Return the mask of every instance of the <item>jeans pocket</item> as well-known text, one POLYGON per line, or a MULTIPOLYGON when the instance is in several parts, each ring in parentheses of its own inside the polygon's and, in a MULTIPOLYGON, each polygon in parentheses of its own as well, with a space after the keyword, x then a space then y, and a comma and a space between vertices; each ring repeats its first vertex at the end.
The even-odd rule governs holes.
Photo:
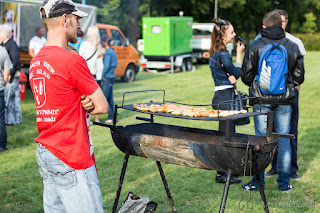
POLYGON ((96 183, 97 184, 99 184, 99 180, 98 179, 96 170, 95 165, 92 166, 84 170, 85 174, 86 177, 89 183, 92 181, 96 183))
POLYGON ((48 172, 48 173, 52 178, 53 182, 58 186, 64 189, 68 189, 76 185, 77 181, 76 174, 75 170, 63 162, 55 156, 51 153, 51 152, 47 151, 44 155, 43 154, 45 167, 48 172))

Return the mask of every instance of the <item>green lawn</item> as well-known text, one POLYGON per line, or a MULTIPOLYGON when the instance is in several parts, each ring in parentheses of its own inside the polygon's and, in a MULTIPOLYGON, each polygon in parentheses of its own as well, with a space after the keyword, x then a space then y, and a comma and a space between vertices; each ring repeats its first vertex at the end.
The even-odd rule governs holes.
MULTIPOLYGON (((298 157, 299 173, 302 177, 300 181, 291 181, 294 187, 290 193, 286 194, 281 193, 277 190, 276 177, 266 179, 266 186, 265 190, 270 212, 320 212, 320 135, 319 94, 316 95, 320 89, 319 83, 320 79, 320 52, 308 52, 305 62, 306 72, 306 79, 301 88, 300 99, 300 115, 298 157)), ((36 145, 33 141, 37 137, 36 122, 36 113, 33 98, 30 90, 27 90, 26 100, 22 102, 23 118, 23 125, 7 127, 8 137, 8 151, 0 154, 0 212, 43 212, 42 203, 42 181, 38 172, 36 160, 36 145)), ((135 82, 129 84, 116 81, 114 95, 116 104, 122 104, 122 94, 127 91, 131 91, 151 89, 162 89, 166 91, 166 100, 174 101, 192 104, 210 104, 213 96, 213 82, 208 65, 199 65, 196 71, 183 73, 165 74, 139 73, 135 82)), ((162 165, 178 212, 200 213, 205 212, 218 212, 222 196, 224 185, 213 182, 216 172, 173 165, 162 165)), ((116 147, 111 138, 109 129, 98 126, 91 126, 97 164, 105 211, 111 212, 112 207, 116 192, 124 156, 116 147)), ((130 190, 141 197, 146 196, 158 203, 157 213, 169 210, 170 206, 157 169, 156 163, 149 159, 130 156, 121 196, 120 203, 124 200, 125 196, 130 190)), ((251 192, 251 202, 249 192, 244 192, 244 203, 250 202, 240 211, 239 202, 242 196, 241 185, 231 185, 229 193, 225 212, 264 212, 259 193, 251 192)), ((178 119, 155 117, 155 122, 209 129, 217 129, 217 122, 199 121, 193 121, 178 119)), ((162 98, 162 93, 142 93, 138 95, 126 94, 126 103, 132 103, 152 100, 156 101, 162 98)), ((119 109, 119 125, 139 123, 134 117, 140 114, 119 109)), ((250 125, 237 128, 237 132, 249 134, 254 134, 253 121, 250 125)), ((239 82, 237 87, 244 92, 248 88, 239 82)), ((102 121, 106 119, 105 115, 100 117, 102 121)), ((249 177, 246 177, 244 181, 248 181, 249 177)))

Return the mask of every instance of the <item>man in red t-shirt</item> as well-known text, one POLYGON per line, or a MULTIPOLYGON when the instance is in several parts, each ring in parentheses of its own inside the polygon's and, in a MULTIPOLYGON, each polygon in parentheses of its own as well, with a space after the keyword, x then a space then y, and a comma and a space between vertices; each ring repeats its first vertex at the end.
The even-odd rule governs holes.
POLYGON ((35 140, 38 144, 37 156, 40 174, 43 178, 44 189, 43 198, 45 212, 55 211, 60 212, 103 212, 102 198, 94 162, 93 149, 86 118, 87 114, 105 114, 108 109, 108 104, 101 90, 91 74, 84 59, 80 55, 67 51, 68 42, 77 43, 77 32, 80 28, 79 19, 88 15, 77 9, 71 0, 50 0, 45 2, 40 9, 40 14, 47 31, 47 41, 45 45, 32 61, 30 67, 29 78, 35 101, 37 112, 37 126, 39 135, 35 140))

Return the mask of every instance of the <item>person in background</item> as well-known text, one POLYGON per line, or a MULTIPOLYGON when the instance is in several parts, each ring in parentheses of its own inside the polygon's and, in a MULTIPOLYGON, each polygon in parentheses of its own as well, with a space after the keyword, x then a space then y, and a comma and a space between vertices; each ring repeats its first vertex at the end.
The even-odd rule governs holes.
MULTIPOLYGON (((97 81, 96 75, 97 73, 97 60, 101 52, 100 36, 99 29, 95 26, 91 26, 88 28, 87 35, 87 40, 82 42, 81 47, 80 45, 79 53, 86 61, 89 69, 95 80, 97 81)), ((99 121, 98 115, 95 115, 95 117, 94 121, 99 121)), ((90 119, 91 121, 91 116, 90 119)))
POLYGON ((113 44, 113 38, 105 34, 104 34, 101 39, 102 46, 106 49, 103 59, 103 65, 104 65, 102 74, 101 87, 107 100, 109 105, 108 114, 108 119, 104 122, 107 123, 111 123, 113 120, 114 115, 113 112, 113 107, 114 103, 113 98, 113 86, 115 82, 115 76, 114 71, 118 64, 117 59, 117 57, 115 51, 111 48, 113 44))
POLYGON ((46 42, 46 38, 44 37, 45 33, 45 28, 43 26, 39 26, 37 27, 36 28, 36 35, 33 37, 31 39, 29 43, 29 55, 33 58, 34 58, 46 42))
MULTIPOLYGON (((291 148, 292 152, 291 165, 291 179, 296 180, 300 180, 300 177, 298 173, 297 154, 298 131, 299 109, 299 97, 300 85, 299 85, 295 87, 295 99, 293 100, 292 107, 292 113, 290 125, 290 134, 296 135, 294 139, 290 139, 291 148)), ((297 44, 299 48, 301 54, 304 56, 306 55, 306 51, 304 46, 301 40, 287 32, 285 32, 286 38, 287 38, 297 44)), ((285 30, 288 23, 288 15, 285 10, 277 9, 276 8, 275 12, 277 12, 281 15, 282 21, 282 28, 285 30)), ((264 176, 269 177, 274 175, 277 174, 277 167, 276 169, 277 161, 277 156, 276 154, 272 161, 272 166, 270 170, 264 176)))
POLYGON ((79 19, 88 15, 77 8, 71 0, 46 0, 40 8, 40 15, 48 33, 47 42, 31 62, 30 66, 29 77, 37 111, 37 127, 39 134, 35 141, 38 145, 37 154, 37 160, 40 174, 43 179, 43 200, 44 212, 95 212, 100 213, 104 212, 101 192, 97 172, 92 141, 87 120, 88 114, 106 114, 108 109, 108 104, 100 88, 92 76, 85 60, 70 47, 68 47, 68 42, 77 43, 76 35, 80 27, 79 19))
MULTIPOLYGON (((237 50, 236 62, 234 66, 231 55, 229 53, 226 49, 227 44, 233 42, 236 34, 232 25, 230 22, 220 19, 214 19, 215 26, 212 32, 211 39, 211 45, 209 50, 210 56, 209 60, 209 64, 214 82, 215 86, 214 91, 214 96, 212 100, 212 105, 214 109, 217 109, 217 105, 221 102, 228 101, 232 100, 232 97, 234 93, 234 86, 239 78, 241 73, 242 59, 242 54, 245 48, 245 46, 241 43, 237 43, 237 50)), ((215 180, 219 183, 225 183, 227 179, 227 174, 224 172, 218 171, 215 180)), ((227 104, 220 104, 219 109, 224 110, 231 110, 231 102, 227 104)), ((225 121, 219 121, 219 131, 225 132, 225 121)), ((231 176, 231 183, 241 183, 241 179, 231 176)), ((235 126, 233 123, 233 133, 235 133, 235 126)))
POLYGON ((84 40, 84 32, 80 29, 79 31, 78 29, 77 36, 77 42, 76 44, 70 43, 68 44, 71 46, 75 48, 79 51, 81 45, 84 40))
MULTIPOLYGON (((282 27, 282 20, 279 13, 273 11, 266 14, 263 19, 263 28, 261 32, 262 37, 250 43, 245 53, 241 76, 243 83, 250 87, 249 92, 250 96, 257 98, 250 100, 250 105, 253 105, 253 112, 267 112, 272 111, 273 113, 274 128, 276 133, 283 134, 288 134, 290 130, 290 125, 292 109, 291 102, 295 96, 294 91, 294 87, 303 83, 304 79, 304 70, 303 57, 301 54, 297 45, 285 37, 285 32, 282 27), (277 95, 267 95, 262 93, 256 78, 259 72, 259 65, 260 55, 265 46, 271 43, 271 44, 275 43, 283 45, 287 53, 287 59, 288 71, 286 81, 286 90, 283 94, 277 95)), ((278 157, 277 167, 278 171, 278 189, 283 192, 289 192, 294 187, 290 184, 291 164, 291 150, 290 139, 288 138, 279 137, 277 142, 278 150, 277 158, 278 157)), ((266 136, 267 120, 267 115, 254 116, 255 133, 259 136, 266 136)), ((242 185, 245 190, 258 190, 257 176, 254 176, 251 181, 242 185)), ((264 170, 260 174, 263 188, 265 184, 264 177, 264 170)), ((270 78, 273 77, 271 71, 270 78)))
POLYGON ((5 98, 6 102, 5 119, 5 123, 8 125, 17 125, 22 123, 22 118, 20 100, 19 84, 20 70, 20 64, 19 59, 20 57, 19 48, 16 43, 16 42, 11 39, 11 32, 12 32, 10 27, 6 25, 0 25, 0 41, 2 46, 4 46, 7 51, 13 66, 10 70, 9 81, 5 88, 5 98))
POLYGON ((6 151, 7 150, 6 146, 7 142, 7 137, 5 121, 5 103, 4 92, 5 84, 8 82, 10 73, 11 65, 12 67, 11 62, 8 54, 5 48, 1 46, 0 47, 0 152, 6 151))

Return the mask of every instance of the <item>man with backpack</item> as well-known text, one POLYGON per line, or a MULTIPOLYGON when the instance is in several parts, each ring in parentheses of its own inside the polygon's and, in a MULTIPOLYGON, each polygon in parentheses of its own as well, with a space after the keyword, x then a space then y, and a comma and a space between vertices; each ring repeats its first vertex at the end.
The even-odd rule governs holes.
MULTIPOLYGON (((290 134, 294 134, 295 138, 294 139, 290 139, 292 154, 291 163, 291 179, 296 180, 300 180, 300 177, 298 173, 297 152, 297 143, 298 131, 299 109, 299 95, 300 85, 295 88, 295 98, 292 104, 292 110, 291 123, 290 134)), ((307 54, 304 46, 301 40, 287 32, 285 32, 287 38, 297 44, 302 55, 304 56, 307 54)), ((286 11, 279 9, 273 10, 281 15, 282 21, 282 27, 285 31, 288 23, 288 15, 286 11)), ((269 177, 274 175, 277 174, 277 170, 276 165, 277 161, 277 157, 275 156, 272 161, 272 166, 270 170, 264 176, 269 177)))
MULTIPOLYGON (((245 53, 241 77, 243 82, 250 87, 249 91, 249 95, 257 98, 250 101, 250 105, 253 105, 253 111, 260 111, 260 102, 262 112, 273 111, 274 117, 274 127, 276 132, 282 134, 288 134, 290 130, 290 122, 292 109, 291 104, 295 96, 294 88, 304 82, 304 71, 303 58, 296 44, 285 37, 285 31, 281 28, 282 24, 282 20, 280 14, 274 11, 266 14, 263 19, 263 28, 261 32, 262 37, 250 43, 245 53)), ((292 189, 292 185, 289 184, 291 171, 290 169, 291 159, 291 154, 290 139, 278 137, 278 156, 277 167, 279 176, 277 180, 280 191, 287 192, 292 189)), ((262 136, 266 136, 267 115, 254 116, 255 131, 256 135, 262 136)), ((258 190, 257 178, 254 176, 250 182, 242 185, 245 190, 258 190)), ((260 173, 263 186, 265 185, 264 178, 264 171, 260 173)))

